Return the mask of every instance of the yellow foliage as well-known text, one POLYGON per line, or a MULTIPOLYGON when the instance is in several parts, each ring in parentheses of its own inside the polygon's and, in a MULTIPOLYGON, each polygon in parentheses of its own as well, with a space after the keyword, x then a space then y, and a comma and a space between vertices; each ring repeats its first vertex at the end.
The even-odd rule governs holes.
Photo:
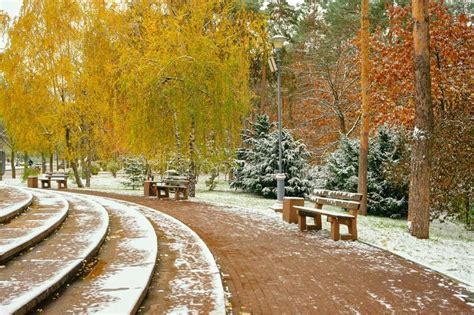
POLYGON ((8 29, 9 43, 0 61, 2 84, 0 103, 0 114, 22 150, 41 152, 62 151, 70 159, 85 157, 105 157, 127 153, 140 154, 147 158, 164 160, 177 153, 185 156, 189 155, 189 138, 195 136, 197 153, 203 157, 206 153, 208 140, 212 137, 217 157, 225 158, 224 149, 236 146, 241 125, 250 108, 249 71, 252 56, 262 44, 261 33, 265 28, 263 15, 249 9, 240 1, 205 0, 199 1, 143 0, 124 3, 98 0, 24 0, 20 15, 8 29))

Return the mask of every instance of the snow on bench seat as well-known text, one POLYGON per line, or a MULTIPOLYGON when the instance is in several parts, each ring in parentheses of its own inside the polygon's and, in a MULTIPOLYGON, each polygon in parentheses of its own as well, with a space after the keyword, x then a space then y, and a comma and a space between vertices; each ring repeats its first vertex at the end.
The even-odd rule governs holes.
POLYGON ((71 278, 74 277, 85 261, 89 260, 97 251, 105 238, 109 223, 108 214, 104 208, 86 197, 68 197, 70 208, 68 216, 60 228, 47 239, 39 244, 33 249, 18 257, 11 259, 5 267, 0 269, 0 314, 18 313, 24 313, 31 309, 71 278))
MULTIPOLYGON (((52 314, 81 313, 134 314, 145 296, 154 271, 158 252, 157 238, 153 227, 144 215, 124 204, 101 198, 93 198, 93 200, 105 207, 109 214, 110 224, 110 232, 97 258, 97 263, 85 277, 74 282, 55 300, 43 308, 44 312, 52 314)), ((68 198, 72 194, 63 194, 68 198)))
POLYGON ((67 215, 69 205, 66 200, 59 196, 51 193, 46 193, 36 190, 30 190, 34 197, 34 201, 29 210, 23 213, 15 219, 4 225, 0 226, 0 262, 4 261, 23 250, 36 244, 50 234, 63 222, 67 215))
POLYGON ((14 217, 30 206, 33 197, 30 193, 15 187, 8 186, 4 185, 0 185, 0 223, 6 222, 14 217))

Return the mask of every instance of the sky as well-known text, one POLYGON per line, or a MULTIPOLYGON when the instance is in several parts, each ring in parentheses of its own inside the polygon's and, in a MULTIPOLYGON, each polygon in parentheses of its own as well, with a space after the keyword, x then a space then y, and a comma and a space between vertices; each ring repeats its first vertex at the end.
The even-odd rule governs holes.
POLYGON ((19 13, 20 8, 22 1, 23 0, 0 0, 0 10, 3 10, 7 12, 10 17, 15 16, 19 13))

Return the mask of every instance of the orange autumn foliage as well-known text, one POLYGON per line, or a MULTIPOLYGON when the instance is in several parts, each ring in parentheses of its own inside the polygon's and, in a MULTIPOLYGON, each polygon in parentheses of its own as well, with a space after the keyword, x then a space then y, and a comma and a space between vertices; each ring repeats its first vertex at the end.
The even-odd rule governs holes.
MULTIPOLYGON (((400 124, 409 127, 413 127, 414 111, 414 74, 412 22, 410 18, 411 7, 391 7, 390 31, 392 35, 388 40, 385 32, 380 30, 373 35, 371 42, 373 65, 371 76, 373 101, 372 112, 374 119, 374 127, 383 123, 400 124)), ((432 92, 435 114, 438 118, 442 113, 455 110, 469 99, 472 105, 472 84, 471 80, 474 63, 472 52, 474 48, 474 36, 473 29, 465 15, 453 16, 442 2, 431 1, 430 6, 430 39, 431 61, 432 92)))

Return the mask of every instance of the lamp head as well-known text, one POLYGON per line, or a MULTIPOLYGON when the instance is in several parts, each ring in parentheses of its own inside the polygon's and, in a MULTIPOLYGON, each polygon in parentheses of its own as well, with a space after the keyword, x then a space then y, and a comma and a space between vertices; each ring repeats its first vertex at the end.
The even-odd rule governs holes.
POLYGON ((274 48, 277 49, 281 49, 283 47, 285 40, 286 42, 286 37, 285 37, 282 35, 276 35, 272 37, 271 40, 270 40, 273 45, 274 48))

